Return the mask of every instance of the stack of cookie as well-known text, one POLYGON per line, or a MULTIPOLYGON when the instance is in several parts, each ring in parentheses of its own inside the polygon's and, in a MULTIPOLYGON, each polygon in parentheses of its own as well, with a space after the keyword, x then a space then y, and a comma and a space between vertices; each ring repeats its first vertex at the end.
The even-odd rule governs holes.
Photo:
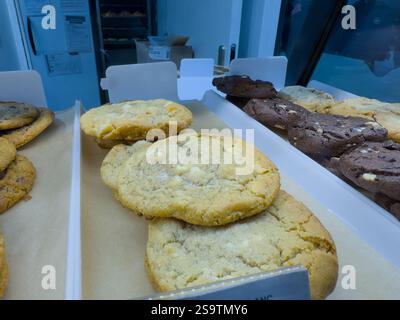
POLYGON ((104 159, 101 169, 101 175, 105 184, 111 188, 116 200, 136 214, 150 219, 145 264, 151 282, 158 291, 167 291, 185 288, 301 264, 309 269, 312 298, 324 299, 335 287, 338 269, 335 245, 330 235, 310 210, 287 193, 280 190, 280 175, 275 165, 254 146, 244 143, 241 139, 214 134, 187 132, 155 142, 139 141, 131 146, 123 145, 115 146, 104 159), (214 155, 220 155, 216 163, 214 155))
POLYGON ((279 99, 253 99, 245 106, 244 111, 258 121, 271 128, 283 129, 287 132, 290 143, 330 170, 335 174, 354 185, 368 192, 368 195, 400 220, 400 176, 398 172, 400 156, 399 145, 389 139, 398 139, 398 133, 400 129, 400 107, 395 104, 387 104, 365 98, 351 99, 340 102, 336 102, 333 97, 326 93, 313 89, 297 86, 284 88, 279 94, 279 99))
POLYGON ((50 110, 46 108, 37 108, 31 105, 25 103, 9 102, 0 102, 0 136, 14 144, 17 149, 18 149, 34 139, 43 132, 46 128, 50 126, 54 119, 54 113, 50 110))
POLYGON ((15 145, 0 136, 0 214, 4 212, 26 197, 31 190, 33 186, 36 174, 36 171, 32 163, 25 157, 17 154, 15 145))
MULTIPOLYGON (((24 199, 28 199, 28 194, 32 189, 36 176, 36 170, 30 160, 21 155, 17 154, 17 150, 40 135, 54 120, 54 113, 46 108, 37 108, 31 105, 25 103, 9 102, 0 102, 0 215, 24 199)), ((0 299, 3 295, 6 287, 8 276, 8 271, 3 237, 0 234, 0 299)))
MULTIPOLYGON (((35 170, 31 162, 24 157, 16 155, 16 151, 14 145, 0 137, 0 214, 4 212, 9 208, 22 199, 29 193, 33 185, 35 174, 35 170)), ((3 298, 6 288, 8 280, 8 267, 6 259, 6 254, 4 240, 3 236, 0 233, 0 299, 3 298)))
POLYGON ((218 77, 213 80, 213 85, 220 91, 226 94, 226 99, 232 103, 240 108, 244 108, 245 105, 252 99, 269 99, 276 98, 277 92, 271 82, 258 80, 253 80, 247 76, 241 76, 236 75, 232 76, 218 77))
POLYGON ((32 163, 24 156, 17 154, 17 149, 21 147, 36 137, 52 123, 54 115, 50 110, 38 108, 28 104, 18 103, 2 102, 0 105, 0 214, 4 212, 26 197, 31 190, 33 186, 36 174, 36 171, 32 163))
POLYGON ((104 105, 98 108, 92 109, 86 113, 81 118, 81 129, 88 135, 94 137, 100 147, 108 149, 120 144, 125 144, 129 145, 141 140, 147 139, 152 141, 160 138, 164 138, 171 134, 177 134, 192 124, 192 112, 184 106, 168 100, 158 99, 159 100, 137 101, 127 101, 120 103, 104 105))

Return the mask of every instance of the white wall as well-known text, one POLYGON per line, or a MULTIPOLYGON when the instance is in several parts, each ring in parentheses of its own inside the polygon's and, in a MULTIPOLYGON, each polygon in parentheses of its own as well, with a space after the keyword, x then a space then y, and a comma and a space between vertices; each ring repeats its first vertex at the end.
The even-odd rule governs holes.
POLYGON ((189 44, 193 46, 195 52, 195 56, 199 58, 212 58, 217 62, 218 54, 218 49, 220 45, 226 45, 228 54, 231 43, 239 45, 239 41, 241 18, 242 0, 161 0, 157 0, 158 34, 161 35, 167 33, 171 35, 185 35, 190 36, 189 44))
POLYGON ((239 57, 265 57, 274 55, 274 50, 278 24, 281 5, 281 0, 243 0, 243 11, 241 28, 239 57))

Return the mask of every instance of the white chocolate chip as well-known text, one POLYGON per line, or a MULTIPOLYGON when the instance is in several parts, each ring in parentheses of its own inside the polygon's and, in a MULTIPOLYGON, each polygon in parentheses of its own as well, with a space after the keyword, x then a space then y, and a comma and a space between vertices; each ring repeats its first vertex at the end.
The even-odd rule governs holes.
POLYGON ((367 122, 364 124, 369 125, 370 125, 374 127, 382 127, 376 122, 367 122))
POLYGON ((366 173, 362 175, 362 178, 367 181, 374 181, 378 178, 377 177, 375 174, 370 173, 366 173))
POLYGON ((279 129, 285 130, 286 129, 283 125, 275 124, 274 126, 279 129))

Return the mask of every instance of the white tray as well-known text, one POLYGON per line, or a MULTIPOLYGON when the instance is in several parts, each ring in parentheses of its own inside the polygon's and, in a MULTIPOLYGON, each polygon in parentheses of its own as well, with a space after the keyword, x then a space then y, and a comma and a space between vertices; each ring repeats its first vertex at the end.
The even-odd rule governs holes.
MULTIPOLYGON (((399 286, 395 284, 400 278, 400 257, 398 250, 400 243, 400 223, 387 212, 286 142, 286 141, 262 125, 228 102, 212 90, 205 93, 203 100, 197 103, 206 107, 231 128, 244 129, 253 128, 255 133, 255 143, 259 149, 271 158, 278 166, 282 175, 285 187, 314 210, 324 211, 324 221, 332 224, 336 237, 347 234, 350 242, 344 258, 349 261, 352 255, 359 257, 358 262, 360 266, 372 263, 359 273, 364 274, 363 292, 358 295, 347 295, 339 288, 339 294, 333 294, 335 298, 351 297, 355 298, 366 297, 373 298, 376 291, 376 297, 385 297, 385 290, 378 290, 375 278, 365 280, 365 278, 373 270, 385 269, 387 273, 385 280, 388 285, 393 284, 392 291, 386 289, 386 298, 388 292, 398 292, 399 286), (353 251, 360 247, 360 252, 353 251)), ((169 62, 163 63, 132 66, 124 69, 120 67, 110 67, 107 71, 107 79, 102 81, 103 86, 111 91, 111 101, 115 102, 127 99, 157 98, 160 92, 165 92, 165 79, 176 78, 176 72, 169 62), (124 83, 124 90, 120 91, 119 86, 115 87, 118 83, 124 83), (145 83, 152 85, 146 87, 145 83)), ((171 97, 176 96, 177 89, 176 82, 169 81, 167 95, 171 97)), ((346 239, 335 239, 342 247, 346 246, 346 239)), ((74 283, 78 284, 80 280, 80 274, 76 273, 74 283)), ((79 298, 78 290, 72 298, 79 298)), ((197 102, 186 102, 190 105, 197 102)), ((338 286, 341 286, 339 277, 338 286)))

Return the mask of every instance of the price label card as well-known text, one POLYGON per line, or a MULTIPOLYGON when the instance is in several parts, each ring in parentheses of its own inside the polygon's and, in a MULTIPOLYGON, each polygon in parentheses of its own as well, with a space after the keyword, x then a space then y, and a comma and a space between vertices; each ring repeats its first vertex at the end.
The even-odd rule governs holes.
POLYGON ((214 283, 209 285, 191 288, 187 289, 144 298, 148 300, 307 300, 311 299, 308 272, 303 266, 296 266, 258 274, 214 283))

